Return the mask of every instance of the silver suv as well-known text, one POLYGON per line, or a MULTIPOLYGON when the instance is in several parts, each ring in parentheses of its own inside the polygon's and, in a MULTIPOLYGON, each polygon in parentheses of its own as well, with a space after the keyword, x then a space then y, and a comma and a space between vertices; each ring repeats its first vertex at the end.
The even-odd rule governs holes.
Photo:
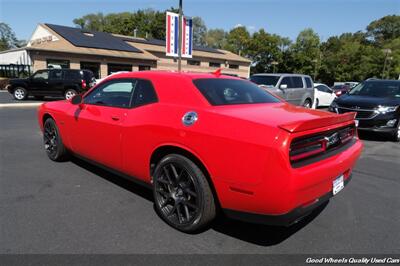
POLYGON ((277 95, 290 103, 303 106, 310 109, 313 105, 314 93, 313 82, 310 76, 306 75, 296 74, 278 74, 256 74, 251 76, 250 80, 270 92, 277 95))

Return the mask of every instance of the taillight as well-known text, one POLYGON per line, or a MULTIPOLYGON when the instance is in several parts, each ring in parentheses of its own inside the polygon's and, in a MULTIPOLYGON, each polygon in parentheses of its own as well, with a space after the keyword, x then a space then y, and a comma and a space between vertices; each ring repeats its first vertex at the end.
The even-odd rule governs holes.
POLYGON ((316 155, 325 151, 326 151, 327 142, 323 136, 319 136, 321 137, 315 138, 305 139, 301 141, 297 141, 291 145, 290 152, 290 160, 293 162, 297 161, 316 155))
POLYGON ((293 140, 291 144, 289 153, 291 162, 294 163, 307 158, 311 157, 316 156, 334 148, 341 146, 353 139, 355 135, 355 130, 354 126, 349 126, 344 128, 328 131, 321 134, 303 137, 293 140))
POLYGON ((87 84, 85 80, 81 80, 81 85, 84 90, 87 86, 87 84))

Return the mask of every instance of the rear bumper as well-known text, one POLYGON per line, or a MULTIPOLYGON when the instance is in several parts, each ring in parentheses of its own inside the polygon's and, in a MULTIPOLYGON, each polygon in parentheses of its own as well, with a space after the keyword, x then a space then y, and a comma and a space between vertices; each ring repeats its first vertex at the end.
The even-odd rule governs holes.
MULTIPOLYGON (((226 216, 230 218, 246 222, 269 225, 280 226, 289 226, 298 222, 309 215, 316 209, 325 203, 326 203, 334 196, 332 191, 331 191, 315 199, 315 203, 312 204, 305 207, 298 207, 289 212, 285 214, 277 215, 267 215, 252 213, 244 212, 228 209, 224 209, 223 211, 226 216)), ((344 181, 345 188, 351 179, 351 175, 344 181)))

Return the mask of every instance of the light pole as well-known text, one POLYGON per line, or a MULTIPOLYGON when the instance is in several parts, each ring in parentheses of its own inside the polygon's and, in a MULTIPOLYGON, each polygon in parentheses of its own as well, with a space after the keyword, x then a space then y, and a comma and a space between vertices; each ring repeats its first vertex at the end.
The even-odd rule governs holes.
POLYGON ((182 18, 183 14, 182 5, 182 0, 179 0, 179 22, 178 39, 179 43, 178 44, 178 72, 181 72, 181 65, 182 47, 182 18))

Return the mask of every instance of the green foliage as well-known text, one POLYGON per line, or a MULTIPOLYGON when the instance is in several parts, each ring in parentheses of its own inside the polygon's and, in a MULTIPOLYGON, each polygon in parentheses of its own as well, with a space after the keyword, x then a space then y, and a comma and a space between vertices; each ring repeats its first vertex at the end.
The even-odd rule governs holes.
POLYGON ((193 17, 192 24, 193 22, 193 44, 199 46, 204 46, 207 44, 206 39, 207 32, 207 28, 203 20, 199 17, 193 17))
POLYGON ((206 32, 205 41, 205 45, 209 47, 220 49, 221 49, 227 45, 227 33, 222 29, 210 29, 206 32))
POLYGON ((12 48, 21 47, 23 41, 19 41, 16 37, 14 32, 12 30, 8 24, 1 22, 0 23, 0 51, 7 50, 12 48))
POLYGON ((224 48, 235 53, 243 56, 247 56, 248 54, 248 50, 251 40, 250 34, 246 28, 246 27, 242 26, 238 26, 228 32, 226 39, 226 44, 224 48))

